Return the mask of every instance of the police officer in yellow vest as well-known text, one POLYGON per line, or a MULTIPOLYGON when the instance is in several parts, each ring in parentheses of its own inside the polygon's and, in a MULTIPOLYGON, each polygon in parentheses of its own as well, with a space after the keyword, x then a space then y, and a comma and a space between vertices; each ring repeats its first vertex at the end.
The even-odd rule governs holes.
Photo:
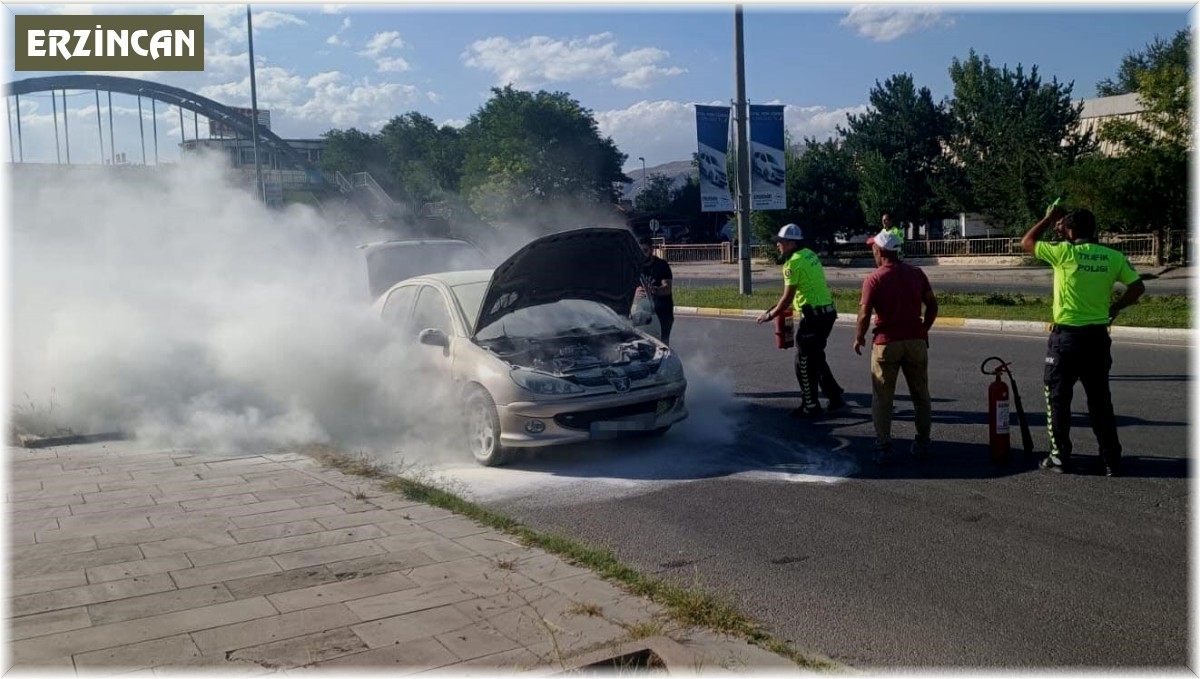
POLYGON ((795 373, 801 388, 802 404, 790 413, 791 417, 807 418, 821 415, 823 411, 817 398, 818 386, 829 400, 828 411, 844 408, 843 391, 832 374, 826 361, 825 348, 837 314, 826 280, 823 268, 816 254, 804 245, 801 228, 795 224, 788 224, 780 229, 775 239, 778 250, 784 259, 783 272, 785 287, 781 297, 774 307, 758 316, 758 323, 769 321, 791 306, 797 319, 795 373))
POLYGON ((1050 264, 1054 271, 1053 324, 1045 360, 1044 378, 1051 452, 1040 464, 1041 469, 1059 473, 1073 472, 1071 460, 1072 446, 1069 435, 1072 399, 1075 381, 1082 382, 1087 398, 1090 423, 1097 440, 1100 457, 1099 470, 1107 476, 1119 475, 1122 449, 1119 441, 1109 386, 1109 372, 1112 365, 1109 326, 1120 310, 1134 303, 1145 291, 1144 283, 1122 253, 1094 242, 1096 231, 1094 214, 1084 208, 1068 213, 1056 203, 1047 210, 1046 216, 1025 234, 1021 242, 1023 249, 1050 264), (1052 223, 1062 241, 1055 243, 1043 242, 1038 239, 1052 223), (1116 303, 1110 303, 1114 284, 1118 281, 1127 287, 1116 303))

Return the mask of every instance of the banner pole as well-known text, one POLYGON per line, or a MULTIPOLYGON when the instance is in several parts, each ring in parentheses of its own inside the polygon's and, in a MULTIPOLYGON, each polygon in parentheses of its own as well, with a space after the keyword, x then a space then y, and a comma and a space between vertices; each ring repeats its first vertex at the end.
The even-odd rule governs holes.
POLYGON ((742 5, 735 5, 735 48, 736 102, 735 106, 736 126, 735 150, 737 166, 736 212, 737 216, 739 279, 739 292, 743 295, 750 295, 752 291, 752 280, 748 245, 750 221, 749 166, 745 92, 745 77, 742 5))

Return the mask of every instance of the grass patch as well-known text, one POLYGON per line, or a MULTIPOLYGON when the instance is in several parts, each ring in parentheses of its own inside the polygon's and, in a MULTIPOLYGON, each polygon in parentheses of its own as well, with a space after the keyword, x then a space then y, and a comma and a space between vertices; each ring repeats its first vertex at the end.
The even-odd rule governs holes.
POLYGON ((646 597, 666 608, 674 619, 687 626, 702 627, 739 637, 788 659, 805 669, 824 670, 841 669, 838 664, 805 655, 768 633, 724 599, 695 586, 683 587, 645 575, 620 562, 610 550, 591 546, 565 536, 537 532, 510 518, 477 505, 443 489, 404 476, 387 473, 383 466, 363 455, 349 456, 330 446, 305 446, 298 450, 323 464, 347 474, 356 474, 381 480, 384 489, 402 494, 407 499, 448 510, 492 528, 517 537, 523 544, 555 554, 573 563, 590 569, 603 577, 621 584, 628 592, 646 597))
POLYGON ((597 617, 602 616, 602 610, 600 606, 594 603, 579 603, 572 607, 568 612, 574 615, 580 616, 597 617))
MULTIPOLYGON (((993 293, 976 294, 950 293, 938 293, 939 316, 983 319, 1049 322, 1052 315, 1052 298, 1048 296, 1027 296, 1021 293, 993 293)), ((1145 295, 1137 304, 1122 311, 1115 322, 1114 326, 1166 328, 1191 328, 1190 298, 1184 295, 1155 296, 1145 295)), ((674 293, 675 303, 680 306, 710 307, 742 309, 768 309, 777 302, 783 290, 777 286, 755 289, 750 296, 742 296, 735 287, 699 288, 677 288, 674 293)), ((850 289, 830 289, 840 315, 856 315, 861 291, 850 289)))

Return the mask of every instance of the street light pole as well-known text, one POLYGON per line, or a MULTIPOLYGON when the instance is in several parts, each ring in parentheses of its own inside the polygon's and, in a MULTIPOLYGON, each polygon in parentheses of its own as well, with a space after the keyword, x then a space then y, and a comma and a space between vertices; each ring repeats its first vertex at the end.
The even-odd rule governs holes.
POLYGON ((736 202, 739 272, 739 293, 745 295, 751 295, 752 282, 748 242, 750 210, 750 170, 749 166, 745 92, 744 48, 742 6, 735 5, 735 54, 736 124, 735 150, 737 163, 737 183, 736 202))
POLYGON ((638 157, 642 164, 643 173, 641 178, 642 182, 642 191, 645 191, 646 187, 646 162, 644 157, 638 157))
POLYGON ((251 7, 247 4, 247 22, 249 57, 251 97, 252 101, 252 118, 251 122, 252 132, 252 142, 256 176, 256 190, 260 200, 265 201, 265 187, 263 183, 262 171, 258 151, 258 114, 256 92, 256 84, 252 32, 251 7))

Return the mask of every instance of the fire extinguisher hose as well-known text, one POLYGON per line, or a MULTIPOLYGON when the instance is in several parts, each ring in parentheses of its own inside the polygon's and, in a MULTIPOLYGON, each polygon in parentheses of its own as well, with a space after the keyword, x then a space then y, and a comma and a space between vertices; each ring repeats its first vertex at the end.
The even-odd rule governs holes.
POLYGON ((1017 385, 1010 369, 1010 364, 999 357, 994 356, 986 358, 981 365, 981 373, 988 375, 998 375, 1002 373, 1006 374, 1011 387, 1021 432, 1023 449, 1027 457, 1033 455, 1033 446, 1032 439, 1017 385), (990 369, 986 367, 991 360, 999 363, 998 367, 990 369))

